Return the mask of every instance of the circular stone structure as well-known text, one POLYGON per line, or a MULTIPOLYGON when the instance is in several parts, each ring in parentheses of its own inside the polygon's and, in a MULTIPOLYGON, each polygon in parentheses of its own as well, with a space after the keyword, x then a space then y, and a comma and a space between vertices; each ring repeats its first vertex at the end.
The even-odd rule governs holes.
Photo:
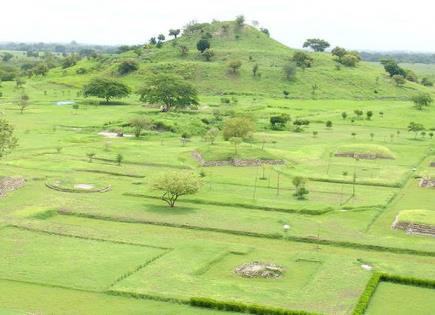
POLYGON ((284 273, 284 269, 280 266, 272 263, 267 263, 256 261, 244 264, 237 267, 234 272, 239 275, 243 277, 250 278, 279 278, 284 273))

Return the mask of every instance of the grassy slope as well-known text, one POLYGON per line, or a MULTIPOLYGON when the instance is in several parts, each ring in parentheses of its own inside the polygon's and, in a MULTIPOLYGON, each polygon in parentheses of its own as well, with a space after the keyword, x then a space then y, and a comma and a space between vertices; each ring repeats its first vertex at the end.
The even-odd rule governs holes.
POLYGON ((292 55, 294 51, 274 40, 250 26, 246 26, 240 30, 236 30, 231 22, 228 33, 222 33, 223 22, 216 22, 207 26, 205 30, 213 34, 210 47, 216 52, 212 62, 206 62, 196 51, 196 42, 200 37, 200 33, 180 37, 176 43, 169 41, 160 49, 145 49, 140 57, 132 51, 119 55, 106 57, 101 61, 82 60, 75 66, 66 70, 54 68, 44 81, 66 84, 79 88, 92 77, 102 75, 116 75, 116 67, 123 59, 136 59, 140 64, 140 68, 137 72, 120 78, 135 88, 141 86, 144 79, 152 73, 165 72, 177 73, 195 84, 203 94, 219 94, 228 93, 254 95, 281 96, 283 90, 289 90, 291 98, 311 98, 313 84, 318 84, 317 98, 347 99, 388 98, 405 98, 419 90, 432 91, 429 89, 413 83, 408 83, 403 87, 396 87, 379 64, 362 62, 355 68, 342 67, 337 71, 335 59, 328 53, 311 53, 314 59, 314 66, 304 71, 299 70, 294 80, 289 81, 284 78, 282 67, 292 55), (239 58, 243 64, 239 75, 228 74, 228 61, 239 58), (180 57, 178 45, 189 46, 188 56, 180 57), (262 78, 253 78, 251 70, 257 62, 262 78), (90 71, 85 75, 76 75, 77 68, 85 68, 90 71))

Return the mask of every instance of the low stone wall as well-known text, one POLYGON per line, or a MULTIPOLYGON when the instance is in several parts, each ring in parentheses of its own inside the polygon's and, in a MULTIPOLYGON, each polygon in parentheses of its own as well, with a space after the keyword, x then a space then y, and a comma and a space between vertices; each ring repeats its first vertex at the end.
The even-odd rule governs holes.
POLYGON ((281 165, 285 164, 285 160, 272 160, 250 159, 236 159, 225 161, 220 160, 216 161, 206 161, 198 151, 193 151, 192 156, 201 166, 206 167, 230 166, 241 167, 246 167, 259 166, 264 164, 271 165, 281 165))
POLYGON ((370 160, 381 159, 387 159, 394 160, 394 158, 393 157, 385 156, 381 154, 372 153, 374 154, 368 153, 363 153, 345 152, 339 152, 335 153, 336 158, 337 157, 348 157, 362 159, 370 160))
POLYGON ((423 188, 435 188, 435 179, 422 178, 419 183, 419 186, 423 188))
POLYGON ((22 177, 10 178, 12 177, 7 177, 3 178, 0 178, 0 197, 4 196, 8 193, 18 189, 24 186, 25 182, 24 178, 22 177))
POLYGON ((435 226, 426 224, 420 224, 409 222, 402 222, 397 220, 397 217, 396 219, 392 226, 395 229, 403 230, 404 231, 408 234, 415 234, 429 236, 435 237, 435 226))

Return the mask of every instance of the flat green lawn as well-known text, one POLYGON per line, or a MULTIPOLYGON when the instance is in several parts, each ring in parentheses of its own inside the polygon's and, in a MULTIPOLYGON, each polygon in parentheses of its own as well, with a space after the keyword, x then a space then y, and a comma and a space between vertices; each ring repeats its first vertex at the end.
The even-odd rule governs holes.
POLYGON ((54 288, 40 285, 3 280, 0 280, 0 303, 6 310, 4 311, 0 309, 0 314, 5 315, 33 314, 80 315, 84 315, 93 314, 97 315, 118 314, 141 315, 162 315, 185 314, 193 315, 206 314, 214 315, 223 313, 194 308, 184 305, 148 300, 129 298, 98 293, 58 288, 54 288))
POLYGON ((91 290, 104 290, 121 276, 133 272, 139 267, 159 255, 164 254, 164 250, 155 248, 125 245, 108 242, 85 240, 31 232, 14 228, 0 229, 0 251, 6 254, 0 255, 0 278, 40 283, 91 290))
POLYGON ((401 315, 433 315, 435 311, 435 290, 410 286, 388 283, 382 283, 378 286, 366 312, 366 315, 384 315, 388 314, 401 315))
POLYGON ((404 210, 399 213, 398 219, 399 221, 416 223, 421 224, 435 225, 435 211, 419 209, 415 209, 417 210, 404 210))

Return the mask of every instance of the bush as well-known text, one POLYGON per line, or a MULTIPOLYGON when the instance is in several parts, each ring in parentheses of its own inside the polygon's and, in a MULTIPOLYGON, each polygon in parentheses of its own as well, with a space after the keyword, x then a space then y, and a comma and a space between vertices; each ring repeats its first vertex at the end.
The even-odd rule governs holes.
POLYGON ((118 69, 117 70, 120 75, 125 75, 134 71, 138 70, 139 66, 137 62, 134 60, 125 60, 118 65, 118 69))

